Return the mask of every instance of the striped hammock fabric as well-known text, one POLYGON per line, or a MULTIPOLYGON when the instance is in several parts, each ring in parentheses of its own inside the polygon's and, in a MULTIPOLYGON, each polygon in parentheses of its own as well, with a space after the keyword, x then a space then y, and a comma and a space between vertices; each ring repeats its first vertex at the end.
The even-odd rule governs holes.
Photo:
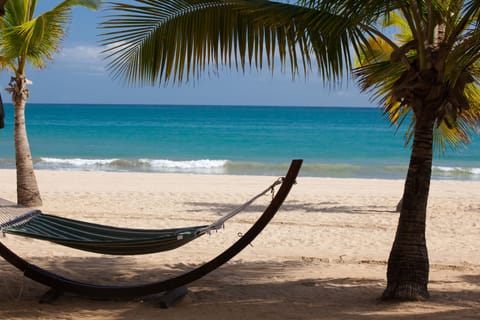
POLYGON ((207 232, 206 225, 181 228, 163 229, 158 230, 154 229, 141 229, 121 228, 85 222, 42 213, 37 210, 37 214, 33 214, 26 222, 2 227, 2 231, 5 233, 48 241, 65 246, 81 250, 98 253, 117 255, 133 255, 153 253, 175 249, 191 241, 207 232))

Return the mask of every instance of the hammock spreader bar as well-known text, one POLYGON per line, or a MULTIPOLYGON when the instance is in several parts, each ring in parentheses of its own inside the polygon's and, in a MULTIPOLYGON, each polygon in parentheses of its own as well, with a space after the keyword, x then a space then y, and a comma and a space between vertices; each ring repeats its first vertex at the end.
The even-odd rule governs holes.
POLYGON ((31 264, 13 252, 0 242, 0 255, 11 264, 23 272, 26 277, 60 292, 68 292, 94 298, 121 298, 140 297, 176 289, 201 278, 219 267, 234 257, 252 242, 256 237, 267 225, 274 216, 288 195, 295 181, 302 164, 302 160, 293 160, 283 183, 273 199, 263 213, 246 233, 228 248, 216 257, 192 270, 180 275, 166 280, 143 284, 119 286, 107 285, 100 285, 82 282, 66 278, 31 264))

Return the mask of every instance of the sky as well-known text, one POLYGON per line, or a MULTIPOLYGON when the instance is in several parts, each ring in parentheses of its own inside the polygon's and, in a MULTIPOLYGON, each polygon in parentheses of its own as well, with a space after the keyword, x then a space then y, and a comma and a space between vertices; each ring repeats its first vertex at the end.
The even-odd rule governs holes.
MULTIPOLYGON (((73 18, 69 26, 67 35, 59 52, 54 55, 54 60, 43 69, 39 70, 28 68, 25 76, 34 83, 30 87, 29 103, 147 104, 226 105, 310 106, 341 106, 364 107, 376 106, 365 93, 360 93, 354 82, 346 79, 340 87, 332 88, 326 87, 320 76, 315 74, 306 77, 297 77, 294 81, 289 73, 276 72, 272 75, 269 71, 252 71, 245 74, 234 71, 225 71, 213 76, 205 75, 193 83, 171 84, 166 86, 146 87, 136 87, 126 86, 120 79, 113 79, 106 69, 107 62, 101 54, 103 48, 98 44, 100 31, 97 26, 103 20, 106 12, 102 10, 94 11, 81 7, 75 7, 73 11, 73 18)), ((7 70, 0 73, 0 87, 4 102, 8 103, 12 100, 3 89, 8 85, 11 73, 7 70)), ((40 0, 37 6, 39 13, 59 3, 55 0, 40 0)), ((133 2, 131 1, 119 0, 119 2, 133 2)))

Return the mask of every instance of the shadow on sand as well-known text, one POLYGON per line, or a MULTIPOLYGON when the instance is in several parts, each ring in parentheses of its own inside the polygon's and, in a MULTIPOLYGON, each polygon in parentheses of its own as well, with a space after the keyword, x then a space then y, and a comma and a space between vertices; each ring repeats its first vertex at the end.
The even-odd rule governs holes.
MULTIPOLYGON (((0 319, 81 319, 91 317, 100 319, 243 319, 413 319, 460 319, 478 319, 480 295, 480 276, 466 274, 455 282, 464 281, 469 290, 448 290, 449 283, 433 283, 434 287, 447 288, 443 290, 431 289, 432 300, 426 302, 384 303, 377 300, 385 285, 384 279, 352 278, 311 278, 313 268, 321 268, 322 264, 310 265, 303 261, 231 262, 189 286, 189 295, 178 305, 167 310, 159 309, 154 298, 148 297, 142 300, 120 301, 100 301, 65 295, 50 305, 39 304, 35 301, 47 289, 23 277, 1 260, 0 269, 3 280, 0 284, 0 319)), ((195 266, 182 264, 168 265, 144 271, 137 261, 132 258, 103 256, 96 258, 66 258, 62 261, 53 262, 43 261, 45 267, 61 274, 94 282, 139 283, 163 279, 189 270, 195 266)))

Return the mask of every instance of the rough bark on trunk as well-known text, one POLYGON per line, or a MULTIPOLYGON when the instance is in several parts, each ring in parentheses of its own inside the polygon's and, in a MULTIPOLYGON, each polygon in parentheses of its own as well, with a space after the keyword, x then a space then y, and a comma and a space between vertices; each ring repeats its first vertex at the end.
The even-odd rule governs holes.
POLYGON ((426 210, 429 191, 432 165, 433 132, 434 120, 429 117, 416 117, 415 131, 410 162, 404 189, 404 193, 398 226, 395 238, 388 262, 387 279, 387 286, 381 298, 385 300, 420 300, 427 299, 429 295, 427 287, 429 274, 429 264, 425 233, 426 210))
POLYGON ((24 76, 17 76, 11 80, 9 91, 12 93, 12 99, 14 107, 14 135, 17 181, 17 204, 29 207, 41 206, 42 202, 34 171, 32 158, 26 130, 25 117, 25 107, 28 96, 27 81, 24 76))

